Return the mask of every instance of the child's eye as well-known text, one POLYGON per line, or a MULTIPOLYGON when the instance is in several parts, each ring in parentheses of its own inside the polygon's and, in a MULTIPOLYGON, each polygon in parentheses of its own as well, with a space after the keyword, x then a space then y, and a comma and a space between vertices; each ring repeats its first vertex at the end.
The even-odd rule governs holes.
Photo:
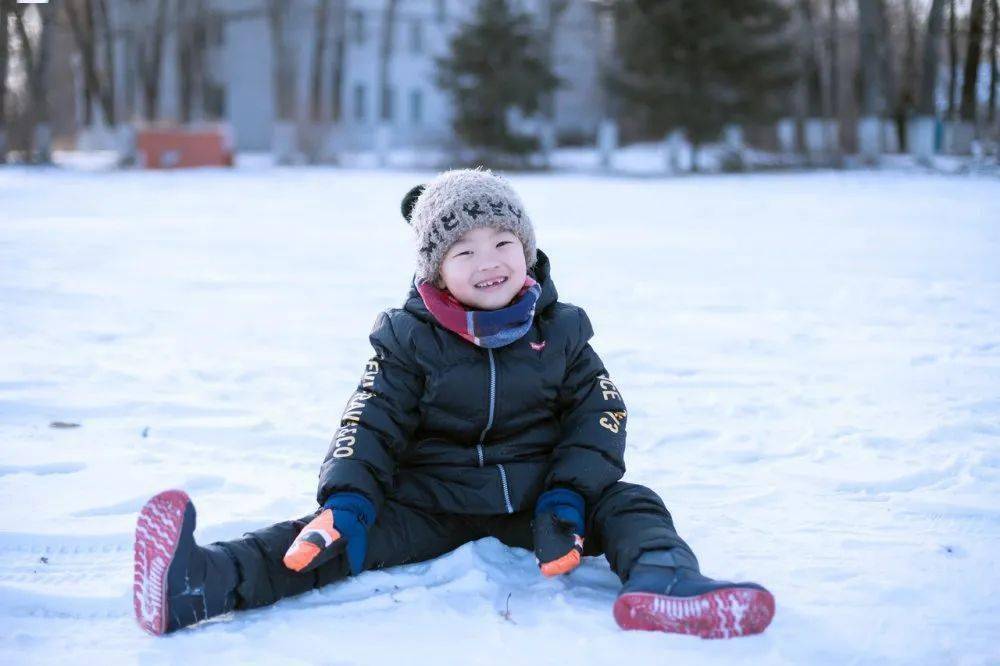
POLYGON ((470 254, 471 256, 471 251, 467 250, 455 254, 454 257, 462 256, 463 255, 470 254))
POLYGON ((506 240, 504 241, 502 241, 497 244, 497 247, 503 246, 503 245, 512 243, 512 241, 506 240))

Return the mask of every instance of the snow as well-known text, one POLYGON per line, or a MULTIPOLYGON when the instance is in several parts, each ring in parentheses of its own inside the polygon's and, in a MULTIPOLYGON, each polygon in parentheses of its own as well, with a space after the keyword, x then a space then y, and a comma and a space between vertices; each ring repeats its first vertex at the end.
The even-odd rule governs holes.
POLYGON ((535 174, 511 176, 531 213, 562 299, 586 307, 597 332, 594 343, 629 405, 628 479, 659 491, 709 576, 760 581, 777 596, 776 620, 762 636, 730 641, 620 632, 610 614, 618 583, 603 557, 590 558, 568 578, 543 580, 531 553, 481 539, 437 560, 364 575, 257 611, 233 614, 161 640, 140 632, 131 612, 131 546, 136 512, 146 498, 169 486, 187 489, 199 510, 199 541, 225 539, 312 510, 317 471, 336 422, 369 354, 367 335, 378 310, 402 303, 413 265, 410 234, 398 215, 399 198, 428 172, 255 167, 168 173, 0 169, 0 663, 218 663, 612 663, 997 663, 1000 621, 1000 179, 873 171, 664 179, 535 174))

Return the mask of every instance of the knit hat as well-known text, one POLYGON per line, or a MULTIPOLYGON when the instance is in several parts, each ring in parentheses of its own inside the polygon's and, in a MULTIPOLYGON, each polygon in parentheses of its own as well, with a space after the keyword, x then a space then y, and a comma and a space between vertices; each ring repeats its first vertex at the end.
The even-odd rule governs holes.
POLYGON ((417 251, 417 278, 432 282, 437 280, 441 263, 447 250, 467 231, 482 227, 492 227, 512 232, 522 242, 527 267, 531 268, 536 262, 536 242, 533 227, 521 200, 507 181, 485 169, 461 169, 441 173, 427 185, 418 185, 409 191, 402 201, 403 216, 412 226, 416 235, 417 251))

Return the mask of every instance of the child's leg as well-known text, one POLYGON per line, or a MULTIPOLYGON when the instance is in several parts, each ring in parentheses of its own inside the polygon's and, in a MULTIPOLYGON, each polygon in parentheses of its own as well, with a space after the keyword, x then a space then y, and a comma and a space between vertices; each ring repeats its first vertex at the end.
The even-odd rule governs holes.
MULTIPOLYGON (((239 539, 200 546, 195 542, 196 511, 187 494, 176 489, 160 493, 149 500, 140 511, 136 531, 133 598, 137 620, 143 629, 155 635, 168 633, 230 610, 252 608, 271 604, 281 598, 301 593, 347 576, 349 571, 345 553, 308 572, 299 573, 285 567, 282 560, 286 551, 301 530, 316 514, 311 514, 298 520, 282 522, 245 535, 239 539)), ((430 514, 387 500, 369 534, 364 569, 373 569, 426 560, 450 551, 469 540, 482 536, 479 525, 461 516, 430 514)))
MULTIPOLYGON (((608 489, 594 505, 588 508, 583 555, 588 556, 605 554, 613 570, 623 581, 627 579, 632 566, 642 553, 656 552, 658 558, 675 560, 678 565, 698 569, 697 561, 689 546, 677 535, 670 514, 656 493, 643 486, 622 482, 618 482, 608 489)), ((498 516, 489 522, 488 535, 495 537, 508 546, 534 549, 531 525, 533 514, 528 511, 505 516, 498 516)))
POLYGON ((688 544, 677 534, 670 514, 659 496, 652 490, 644 486, 619 481, 609 488, 590 511, 587 529, 587 545, 605 554, 613 570, 623 582, 627 581, 633 566, 643 553, 655 553, 660 564, 698 569, 697 559, 688 544))
MULTIPOLYGON (((268 605, 282 598, 299 594, 346 577, 349 573, 346 556, 337 557, 313 570, 301 573, 288 569, 281 561, 292 542, 304 526, 315 517, 316 512, 296 520, 286 521, 246 534, 242 538, 217 544, 230 552, 238 563, 240 582, 236 590, 238 610, 268 605)), ((369 531, 365 570, 384 568, 412 562, 428 560, 453 550, 476 536, 467 520, 459 516, 427 513, 395 502, 389 499, 384 504, 375 523, 369 531)))

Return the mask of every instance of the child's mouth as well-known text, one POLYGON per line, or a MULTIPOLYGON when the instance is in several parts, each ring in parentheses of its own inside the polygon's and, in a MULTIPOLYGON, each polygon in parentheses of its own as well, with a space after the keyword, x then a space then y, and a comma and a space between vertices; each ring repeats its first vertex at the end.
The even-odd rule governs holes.
POLYGON ((495 290, 500 288, 508 279, 507 277, 501 277, 475 284, 475 288, 482 290, 495 290))

